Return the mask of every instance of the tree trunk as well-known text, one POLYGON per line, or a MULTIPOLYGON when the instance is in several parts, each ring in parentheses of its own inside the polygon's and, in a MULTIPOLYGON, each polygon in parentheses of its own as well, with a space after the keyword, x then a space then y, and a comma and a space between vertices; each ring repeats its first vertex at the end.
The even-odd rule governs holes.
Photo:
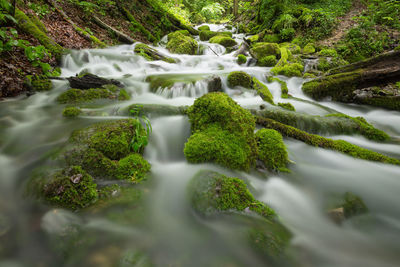
POLYGON ((236 18, 238 15, 238 6, 239 0, 234 0, 233 14, 236 18))

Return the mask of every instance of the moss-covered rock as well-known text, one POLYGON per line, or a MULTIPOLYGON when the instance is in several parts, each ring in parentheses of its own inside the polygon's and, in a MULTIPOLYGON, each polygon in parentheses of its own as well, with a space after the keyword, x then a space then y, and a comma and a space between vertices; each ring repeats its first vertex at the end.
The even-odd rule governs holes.
POLYGON ((258 157, 264 164, 269 170, 287 171, 286 167, 288 162, 288 154, 281 134, 275 130, 271 129, 261 129, 256 133, 256 137, 258 145, 258 157))
POLYGON ((345 218, 349 218, 355 216, 364 214, 368 212, 368 208, 360 197, 349 192, 346 192, 344 196, 344 201, 342 205, 340 206, 342 206, 344 210, 344 214, 345 218))
POLYGON ((146 60, 151 61, 161 60, 166 62, 169 63, 176 63, 176 60, 172 58, 167 57, 161 54, 156 50, 152 48, 147 45, 143 44, 137 44, 134 49, 134 52, 139 55, 145 58, 146 60))
POLYGON ((198 43, 191 37, 185 35, 178 31, 177 32, 171 33, 168 35, 168 39, 167 48, 171 53, 182 54, 186 54, 193 55, 197 54, 198 47, 198 43))
POLYGON ((218 32, 216 32, 208 30, 202 30, 204 31, 200 31, 199 36, 200 36, 200 40, 203 41, 207 41, 218 34, 218 32))
POLYGON ((331 48, 325 48, 318 52, 319 57, 320 56, 329 57, 338 57, 338 54, 336 50, 331 48))
POLYGON ((191 124, 193 134, 185 145, 184 153, 188 161, 193 163, 210 162, 214 162, 229 168, 243 170, 248 170, 255 164, 256 150, 254 132, 255 126, 253 117, 251 113, 241 107, 231 99, 227 94, 219 93, 210 93, 199 98, 195 102, 187 111, 191 124))
POLYGON ((263 38, 263 42, 272 43, 278 43, 280 40, 280 36, 277 34, 265 34, 263 38))
POLYGON ((129 100, 131 99, 131 95, 124 89, 120 89, 119 92, 118 96, 118 100, 122 101, 129 100))
POLYGON ((83 169, 96 178, 109 179, 121 179, 130 180, 134 182, 139 182, 145 178, 146 173, 150 170, 150 166, 141 156, 147 143, 146 139, 148 134, 140 122, 135 119, 129 119, 95 124, 87 128, 80 130, 74 132, 69 141, 70 145, 68 149, 65 153, 65 158, 68 165, 81 165, 83 169))
POLYGON ((274 55, 272 55, 264 57, 257 61, 257 65, 259 66, 270 67, 274 67, 277 63, 278 61, 274 55))
POLYGON ((239 54, 237 59, 237 63, 240 65, 245 64, 247 61, 247 57, 245 55, 239 54))
POLYGON ((199 32, 204 31, 210 31, 210 27, 208 25, 204 25, 199 27, 198 26, 198 31, 201 31, 199 32))
POLYGON ((289 91, 288 90, 287 83, 283 81, 276 77, 270 76, 268 76, 267 79, 268 83, 277 82, 280 84, 281 88, 281 98, 283 98, 285 99, 289 97, 288 95, 289 91))
POLYGON ((81 109, 80 109, 76 107, 67 107, 63 110, 62 114, 64 117, 68 117, 71 118, 79 116, 82 112, 81 109))
POLYGON ((240 71, 233 71, 235 72, 231 72, 228 76, 228 86, 232 88, 238 86, 240 86, 248 89, 252 88, 252 77, 248 74, 246 72, 240 71))
POLYGON ((251 36, 246 40, 252 44, 258 42, 260 38, 258 34, 256 35, 251 36))
POLYGON ((271 72, 276 75, 283 75, 289 77, 297 76, 301 77, 304 66, 300 63, 295 61, 295 60, 291 52, 285 47, 281 47, 280 49, 281 53, 281 57, 279 61, 273 69, 271 69, 271 72))
POLYGON ((290 111, 296 111, 294 106, 290 103, 278 103, 278 107, 279 106, 290 111))
POLYGON ((322 57, 318 59, 318 62, 317 69, 324 72, 329 70, 335 68, 348 64, 348 62, 343 59, 336 57, 330 58, 322 57))
POLYGON ((316 50, 314 44, 310 43, 308 43, 303 49, 303 54, 312 54, 316 52, 316 50))
POLYGON ((116 98, 116 94, 113 92, 107 89, 103 88, 99 88, 84 90, 76 89, 72 88, 64 92, 58 96, 57 101, 62 104, 70 104, 88 102, 99 99, 111 99, 116 98))
POLYGON ((273 105, 274 105, 273 97, 267 86, 260 82, 258 79, 254 78, 253 77, 253 81, 252 86, 254 90, 256 90, 263 100, 273 105))
POLYGON ((300 46, 297 45, 293 43, 289 43, 285 42, 286 43, 282 43, 278 45, 282 48, 283 47, 287 49, 293 54, 299 54, 301 53, 301 49, 300 46))
POLYGON ((79 166, 72 166, 54 174, 48 182, 44 184, 42 189, 45 200, 49 203, 57 206, 72 209, 77 209, 85 207, 96 201, 98 197, 97 186, 94 182, 92 177, 79 166))
POLYGON ((247 188, 246 184, 241 179, 228 177, 211 171, 202 171, 195 175, 192 179, 188 187, 190 201, 192 206, 195 211, 204 216, 209 216, 217 214, 221 212, 243 212, 248 209, 266 218, 271 219, 275 217, 275 212, 264 204, 256 200, 247 188))
POLYGON ((227 47, 232 47, 238 44, 237 43, 233 38, 223 35, 217 35, 213 37, 208 41, 211 43, 215 43, 223 46, 229 48, 227 47))
POLYGON ((52 83, 47 77, 43 76, 39 76, 35 75, 36 76, 29 75, 27 77, 26 75, 25 85, 30 89, 34 91, 38 91, 39 92, 44 91, 48 91, 52 90, 53 86, 52 83))
POLYGON ((259 43, 255 43, 250 50, 250 54, 255 58, 258 60, 259 60, 267 56, 273 55, 277 57, 278 58, 280 58, 281 54, 281 52, 277 43, 266 43, 263 42, 259 43))

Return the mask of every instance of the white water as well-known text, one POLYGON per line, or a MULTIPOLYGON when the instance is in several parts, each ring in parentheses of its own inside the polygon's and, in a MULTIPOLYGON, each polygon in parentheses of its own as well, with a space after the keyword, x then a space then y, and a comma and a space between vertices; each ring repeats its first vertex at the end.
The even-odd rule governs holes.
MULTIPOLYGON (((291 166, 292 174, 285 175, 232 172, 212 164, 192 165, 186 162, 183 153, 184 144, 190 135, 190 124, 185 116, 160 117, 152 119, 153 133, 144 156, 153 165, 145 202, 146 227, 116 223, 102 215, 79 214, 40 206, 23 197, 23 189, 33 170, 43 165, 47 154, 64 143, 72 131, 98 121, 117 118, 118 110, 135 103, 167 104, 176 106, 191 105, 196 98, 207 92, 206 83, 200 81, 190 85, 177 87, 172 91, 160 90, 152 94, 145 80, 148 75, 170 75, 174 74, 207 77, 214 75, 221 75, 224 91, 242 106, 255 108, 265 103, 255 92, 227 87, 226 76, 230 71, 243 70, 265 83, 270 68, 239 66, 232 53, 223 55, 225 48, 202 41, 202 45, 210 46, 219 56, 208 49, 203 56, 172 55, 163 47, 156 48, 161 52, 180 60, 178 64, 146 61, 133 53, 134 46, 125 45, 106 49, 74 51, 63 59, 62 76, 69 77, 86 70, 95 74, 123 82, 133 97, 129 102, 116 102, 103 106, 92 105, 85 107, 85 111, 99 111, 100 116, 86 116, 71 120, 61 117, 62 106, 56 103, 55 98, 68 87, 65 81, 55 81, 53 91, 0 102, 0 255, 5 255, 0 261, 0 266, 107 266, 107 259, 111 259, 121 251, 141 251, 150 256, 155 266, 269 266, 267 262, 252 252, 242 236, 234 234, 244 229, 242 224, 224 219, 206 220, 199 218, 191 211, 186 199, 186 185, 197 171, 207 169, 248 180, 258 199, 273 207, 294 235, 291 246, 297 266, 374 266, 381 267, 398 266, 400 262, 400 168, 393 166, 355 159, 339 153, 311 147, 293 140, 286 140, 291 159, 297 163, 291 166), (326 204, 332 195, 342 194, 348 191, 354 192, 363 198, 370 210, 370 214, 350 219, 340 227, 326 217, 326 204), (80 225, 91 238, 96 237, 96 246, 82 249, 85 256, 78 262, 57 255, 50 240, 66 231, 72 225, 80 225)), ((395 137, 400 137, 400 113, 375 108, 325 102, 321 104, 352 116, 364 116, 367 120, 395 137)), ((379 144, 357 136, 333 136, 396 157, 400 157, 400 146, 396 144, 379 144)), ((327 112, 317 106, 294 100, 281 100, 280 85, 274 83, 268 85, 276 102, 291 102, 299 112, 323 116, 327 112)), ((300 90, 304 79, 279 77, 288 82, 289 93, 297 97, 309 100, 300 90)), ((211 25, 213 30, 223 30, 223 26, 211 25)), ((73 251, 78 254, 81 250, 79 243, 73 251)), ((118 266, 143 266, 139 264, 118 266)), ((234 35, 239 40, 244 36, 234 35)))

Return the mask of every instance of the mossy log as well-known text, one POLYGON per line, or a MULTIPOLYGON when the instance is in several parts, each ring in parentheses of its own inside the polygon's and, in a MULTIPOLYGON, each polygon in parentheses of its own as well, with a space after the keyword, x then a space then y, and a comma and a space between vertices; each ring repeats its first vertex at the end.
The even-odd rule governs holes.
POLYGON ((124 43, 128 44, 132 44, 136 42, 136 41, 129 36, 120 31, 119 31, 103 22, 101 19, 96 16, 93 16, 93 20, 94 20, 96 24, 110 32, 112 32, 116 37, 117 35, 118 40, 124 43))
POLYGON ((18 23, 18 28, 19 28, 26 33, 31 35, 35 38, 44 46, 58 59, 60 59, 62 54, 65 52, 65 49, 58 44, 52 39, 46 35, 43 31, 39 29, 35 23, 22 11, 16 8, 15 13, 15 17, 18 23))
POLYGON ((137 103, 139 104, 134 104, 123 110, 122 109, 122 114, 126 115, 131 114, 135 115, 136 116, 142 116, 144 115, 148 117, 166 116, 185 115, 186 115, 186 112, 189 107, 187 106, 176 106, 157 104, 143 104, 137 103))
POLYGON ((256 122, 257 124, 266 128, 270 128, 278 131, 284 136, 292 138, 306 143, 306 144, 322 148, 334 150, 348 155, 352 157, 367 160, 390 164, 396 165, 400 165, 400 160, 398 159, 392 158, 376 152, 354 145, 346 141, 342 140, 335 140, 323 137, 318 135, 310 134, 306 132, 291 126, 289 126, 271 119, 256 116, 256 122))
POLYGON ((318 100, 329 97, 336 101, 347 102, 361 104, 366 104, 394 110, 400 110, 400 96, 398 92, 383 95, 373 92, 372 88, 376 86, 384 86, 390 83, 400 81, 400 51, 396 51, 383 54, 379 56, 332 70, 328 75, 305 83, 302 88, 304 93, 318 100))
POLYGON ((310 115, 287 110, 280 108, 268 107, 267 109, 259 110, 250 110, 252 114, 259 117, 271 119, 287 125, 289 125, 314 134, 359 134, 371 140, 380 141, 385 141, 391 138, 387 134, 382 131, 375 128, 364 120, 360 118, 354 118, 341 114, 333 114, 336 116, 322 116, 310 115))
POLYGON ((77 26, 77 24, 70 19, 62 9, 60 9, 54 0, 46 0, 62 17, 62 18, 72 26, 77 33, 87 40, 94 43, 100 47, 104 48, 104 47, 108 46, 103 42, 99 40, 99 39, 94 36, 89 34, 89 33, 77 26))

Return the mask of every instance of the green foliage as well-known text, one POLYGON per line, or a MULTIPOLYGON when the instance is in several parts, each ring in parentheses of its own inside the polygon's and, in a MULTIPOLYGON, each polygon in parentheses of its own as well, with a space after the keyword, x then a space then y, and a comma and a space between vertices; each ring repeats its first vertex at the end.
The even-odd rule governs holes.
POLYGON ((40 18, 44 18, 46 16, 52 11, 55 9, 46 4, 36 3, 29 3, 28 7, 34 11, 36 15, 40 17, 40 18))
POLYGON ((220 19, 225 11, 225 10, 221 4, 219 3, 214 2, 205 6, 201 9, 200 14, 208 20, 215 19, 220 19))
POLYGON ((368 7, 368 13, 371 17, 374 22, 382 25, 386 25, 395 29, 400 30, 400 19, 399 21, 400 13, 400 2, 397 0, 370 0, 368 7))
POLYGON ((152 127, 149 119, 145 116, 143 116, 139 118, 138 114, 140 113, 140 110, 136 109, 131 109, 130 112, 132 116, 136 117, 136 120, 133 121, 133 126, 135 130, 135 134, 133 138, 131 139, 129 147, 136 153, 142 152, 143 151, 145 146, 147 146, 149 137, 152 132, 152 127))
POLYGON ((389 46, 389 40, 388 36, 386 32, 379 32, 375 27, 373 22, 367 17, 359 17, 355 19, 359 25, 351 29, 346 35, 344 41, 340 43, 337 49, 340 55, 345 59, 351 62, 359 61, 378 54, 383 52, 385 48, 389 46))
POLYGON ((334 49, 330 49, 326 48, 328 49, 323 49, 319 52, 318 53, 319 56, 333 57, 337 57, 338 55, 337 51, 334 49))
POLYGON ((269 170, 273 170, 286 171, 286 166, 288 162, 288 154, 282 137, 280 133, 275 130, 271 129, 262 129, 256 132, 256 138, 258 146, 258 157, 264 164, 269 170))
POLYGON ((278 61, 275 55, 272 55, 264 57, 257 61, 257 65, 259 66, 272 67, 276 65, 278 61))
POLYGON ((293 28, 289 28, 285 29, 282 29, 280 32, 280 40, 283 41, 290 41, 294 38, 295 34, 295 29, 293 28))

